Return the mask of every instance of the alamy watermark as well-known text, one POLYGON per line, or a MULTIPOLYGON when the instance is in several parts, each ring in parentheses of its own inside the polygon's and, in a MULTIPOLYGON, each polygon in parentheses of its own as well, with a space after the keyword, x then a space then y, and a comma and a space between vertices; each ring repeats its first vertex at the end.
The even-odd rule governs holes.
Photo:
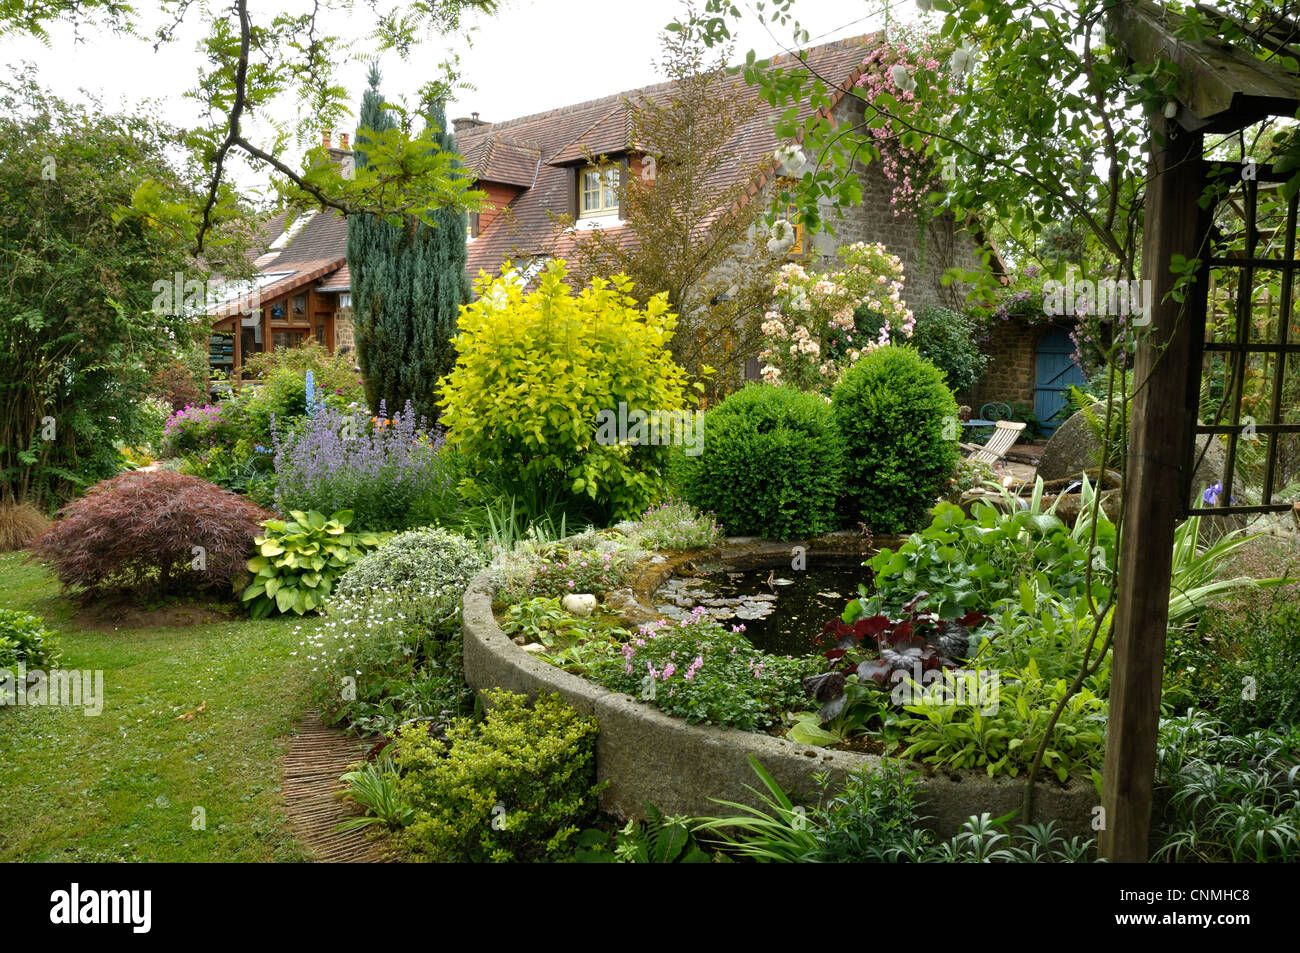
POLYGON ((1132 324, 1141 326, 1149 323, 1152 303, 1152 287, 1149 279, 1127 281, 1112 279, 1076 279, 1071 273, 1065 281, 1048 280, 1043 286, 1043 313, 1053 316, 1118 316, 1133 317, 1132 324))
POLYGON ((1000 674, 998 670, 980 669, 934 669, 922 672, 918 663, 911 671, 896 669, 891 674, 891 699, 896 706, 911 705, 978 708, 981 715, 995 715, 999 709, 1000 689, 1000 674))
POLYGON ((596 443, 607 446, 625 443, 641 446, 681 445, 688 456, 699 456, 703 448, 703 412, 687 410, 630 410, 625 402, 620 402, 617 409, 603 409, 597 413, 596 443))
POLYGON ((245 315, 261 313, 261 287, 244 282, 228 283, 218 278, 201 281, 197 279, 186 280, 182 272, 177 271, 168 279, 160 279, 152 284, 151 289, 154 293, 151 310, 158 315, 184 314, 202 314, 213 308, 220 306, 231 312, 245 315))
POLYGON ((51 907, 49 918, 51 923, 57 925, 127 925, 137 934, 149 933, 151 928, 152 892, 147 889, 97 890, 81 888, 80 883, 72 882, 68 890, 56 890, 50 894, 51 907))
POLYGON ((11 705, 22 707, 48 706, 81 707, 87 716, 99 716, 103 710, 103 692, 104 674, 102 670, 76 670, 56 669, 49 672, 35 669, 29 671, 22 662, 14 668, 0 668, 0 707, 11 705))

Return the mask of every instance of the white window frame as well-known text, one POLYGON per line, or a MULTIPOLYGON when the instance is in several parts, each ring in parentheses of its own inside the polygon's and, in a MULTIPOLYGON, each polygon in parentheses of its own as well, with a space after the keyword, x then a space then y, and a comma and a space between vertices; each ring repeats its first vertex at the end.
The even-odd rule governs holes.
POLYGON ((621 183, 621 165, 617 163, 607 163, 599 165, 591 165, 580 169, 578 177, 578 220, 586 219, 616 217, 619 213, 619 197, 618 193, 621 183), (586 204, 587 196, 592 193, 587 187, 587 177, 593 173, 599 173, 605 181, 604 186, 593 191, 599 197, 601 203, 597 208, 587 209, 586 204), (606 203, 607 193, 612 193, 612 204, 606 203))

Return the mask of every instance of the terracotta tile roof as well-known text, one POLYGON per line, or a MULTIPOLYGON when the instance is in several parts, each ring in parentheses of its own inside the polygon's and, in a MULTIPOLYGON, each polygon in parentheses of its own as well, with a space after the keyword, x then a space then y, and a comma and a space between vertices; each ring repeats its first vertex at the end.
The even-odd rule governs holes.
POLYGON ((625 103, 619 103, 579 136, 567 144, 546 161, 552 165, 563 165, 585 161, 590 157, 624 152, 632 147, 632 128, 633 110, 625 103))
MULTIPOLYGON (((579 162, 589 155, 612 154, 631 148, 631 103, 648 100, 662 101, 672 91, 673 83, 661 83, 506 121, 477 126, 456 135, 456 147, 481 181, 502 183, 522 189, 479 237, 469 243, 467 271, 474 278, 481 269, 495 275, 504 259, 542 254, 562 256, 571 239, 557 235, 554 218, 568 212, 568 172, 564 165, 579 162)), ((321 277, 327 287, 341 290, 349 278, 346 266, 347 228, 345 218, 331 211, 314 214, 275 256, 260 264, 261 273, 291 272, 290 276, 262 289, 263 299, 321 277)), ((705 178, 710 187, 726 187, 772 155, 779 144, 770 125, 777 112, 738 76, 727 78, 735 97, 757 103, 755 115, 739 129, 724 151, 725 157, 705 178)), ((879 37, 873 34, 833 42, 804 51, 809 69, 835 87, 830 90, 833 105, 860 78, 862 61, 879 37)), ((284 232, 284 216, 276 216, 265 223, 266 248, 284 232)), ((771 167, 750 185, 749 195, 757 195, 771 178, 771 167)), ((774 65, 790 67, 795 61, 787 54, 773 58, 774 65)), ((803 119, 814 111, 806 105, 797 114, 803 119)))
POLYGON ((464 155, 466 163, 481 181, 502 183, 530 189, 535 183, 542 156, 539 147, 509 137, 501 136, 492 138, 485 138, 475 145, 473 151, 464 155))
POLYGON ((342 266, 322 278, 316 290, 327 291, 348 291, 350 287, 350 272, 346 262, 342 266))
MULTIPOLYGON (((659 100, 672 90, 672 83, 663 83, 515 119, 476 127, 456 135, 457 148, 467 156, 484 150, 495 137, 535 142, 548 159, 539 167, 535 184, 518 195, 481 235, 469 245, 468 272, 475 278, 481 269, 495 275, 504 259, 537 254, 563 255, 568 240, 556 237, 555 216, 565 214, 568 207, 568 173, 561 163, 579 160, 586 155, 627 149, 630 114, 626 103, 646 99, 659 100)), ((756 102, 755 116, 742 126, 724 150, 726 157, 706 178, 710 186, 724 186, 735 181, 779 147, 770 122, 778 110, 768 105, 739 75, 728 79, 736 97, 756 102)), ((862 61, 879 37, 873 34, 833 42, 804 51, 809 69, 840 89, 830 89, 833 105, 860 76, 862 61)), ((751 185, 750 195, 757 194, 770 178, 770 173, 751 185)), ((791 66, 793 59, 785 55, 773 58, 774 65, 791 66)), ((798 115, 803 119, 813 112, 812 106, 803 106, 798 115)))
MULTIPOLYGON (((260 288, 260 298, 265 302, 303 287, 318 279, 336 272, 346 265, 346 243, 344 243, 343 254, 291 263, 283 268, 262 268, 262 274, 274 274, 280 271, 293 271, 260 288)), ((216 308, 209 313, 220 318, 228 318, 241 312, 241 301, 235 301, 216 308)))

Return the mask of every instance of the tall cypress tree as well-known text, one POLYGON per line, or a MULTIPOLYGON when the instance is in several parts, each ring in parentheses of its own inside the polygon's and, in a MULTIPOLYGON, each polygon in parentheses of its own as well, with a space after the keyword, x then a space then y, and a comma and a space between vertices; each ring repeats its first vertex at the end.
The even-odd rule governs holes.
MULTIPOLYGON (((348 224, 348 254, 358 358, 371 411, 378 414, 381 402, 389 414, 401 410, 409 399, 415 411, 431 422, 437 418, 436 387, 438 379, 450 370, 455 358, 451 340, 455 333, 458 308, 467 299, 465 214, 452 210, 433 212, 435 228, 411 218, 400 228, 376 216, 353 216, 348 224)), ((381 132, 396 125, 392 117, 384 110, 377 67, 370 68, 369 85, 362 99, 354 158, 357 169, 366 167, 367 130, 381 132)), ((439 130, 438 147, 453 149, 453 138, 443 130, 446 122, 441 104, 432 105, 425 121, 439 130)))
MULTIPOLYGON (((414 270, 412 298, 417 306, 417 319, 414 324, 415 338, 413 354, 420 363, 411 368, 413 376, 419 380, 430 407, 435 403, 435 383, 451 371, 456 357, 452 341, 456 333, 459 307, 470 298, 470 284, 466 273, 467 253, 467 222, 465 212, 453 209, 441 209, 432 214, 434 228, 421 222, 416 227, 417 266, 414 270)), ((448 129, 443 102, 437 101, 430 104, 425 119, 440 150, 451 152, 455 150, 454 138, 448 129)), ((429 416, 432 421, 435 412, 431 410, 429 416)))

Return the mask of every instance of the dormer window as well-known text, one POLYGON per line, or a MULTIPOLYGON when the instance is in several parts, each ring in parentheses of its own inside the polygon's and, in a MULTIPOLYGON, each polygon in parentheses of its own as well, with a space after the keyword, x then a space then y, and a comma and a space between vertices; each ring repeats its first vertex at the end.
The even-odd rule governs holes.
POLYGON ((581 171, 579 179, 579 218, 588 218, 618 215, 618 190, 621 166, 614 163, 608 163, 603 165, 587 167, 581 171))

